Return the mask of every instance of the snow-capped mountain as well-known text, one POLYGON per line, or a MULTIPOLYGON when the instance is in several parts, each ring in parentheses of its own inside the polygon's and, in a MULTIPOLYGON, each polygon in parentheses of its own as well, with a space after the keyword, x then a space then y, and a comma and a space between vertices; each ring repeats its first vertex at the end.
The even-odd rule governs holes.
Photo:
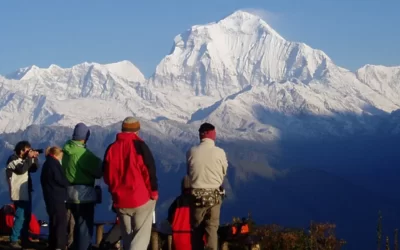
POLYGON ((63 69, 56 65, 51 65, 46 69, 42 69, 34 65, 30 66, 31 67, 22 68, 6 76, 6 77, 10 79, 21 80, 30 80, 30 79, 38 81, 39 79, 50 81, 50 80, 57 81, 65 82, 77 80, 81 76, 85 74, 92 73, 90 71, 94 71, 102 73, 104 75, 110 75, 124 79, 133 82, 142 82, 146 80, 144 76, 137 67, 130 62, 125 60, 120 62, 102 65, 97 63, 90 63, 86 62, 75 66, 71 68, 63 69), (59 78, 64 76, 68 76, 70 78, 68 80, 59 78))
POLYGON ((396 67, 387 67, 379 65, 367 65, 356 71, 357 78, 367 85, 373 90, 383 95, 395 103, 399 102, 400 98, 400 66, 396 67))
POLYGON ((304 44, 287 41, 283 38, 264 21, 257 16, 243 11, 239 11, 215 23, 194 26, 186 32, 175 37, 175 43, 171 54, 165 57, 157 67, 156 71, 151 83, 155 85, 170 89, 188 90, 198 96, 211 96, 219 99, 238 92, 248 85, 257 85, 296 78, 301 81, 308 82, 315 78, 321 78, 328 68, 334 66, 330 58, 321 51, 315 50, 304 44))
MULTIPOLYGON (((232 216, 248 212, 255 201, 260 202, 260 207, 268 207, 269 212, 266 216, 264 209, 256 212, 269 222, 288 223, 306 223, 312 219, 338 221, 338 229, 342 226, 349 236, 370 228, 367 238, 374 239, 375 208, 384 204, 378 199, 398 197, 395 191, 400 178, 394 166, 398 166, 397 138, 400 134, 399 122, 400 92, 400 67, 366 66, 354 73, 337 65, 323 52, 302 43, 287 41, 258 16, 239 10, 217 22, 194 26, 176 37, 170 54, 161 61, 150 78, 146 79, 136 66, 127 61, 110 64, 84 63, 65 69, 55 65, 45 68, 33 66, 24 68, 0 78, 0 157, 4 162, 17 140, 28 139, 37 146, 60 145, 70 137, 73 125, 81 121, 93 126, 89 147, 101 156, 121 125, 115 124, 128 115, 140 117, 142 124, 142 134, 156 156, 161 190, 168 190, 184 173, 185 153, 189 146, 198 142, 197 131, 200 122, 209 121, 217 126, 218 142, 227 152, 231 169, 227 172, 232 191, 230 195, 245 205, 230 207, 232 216), (369 191, 365 191, 330 174, 306 170, 286 171, 290 168, 321 168, 337 173, 354 173, 350 180, 358 179, 369 191), (370 189, 379 194, 373 202, 370 198, 370 189), (373 226, 358 224, 370 217, 373 226), (263 190, 267 198, 259 199, 259 190, 263 190), (364 196, 356 201, 358 208, 353 205, 354 197, 364 196), (389 178, 380 176, 386 172, 389 178), (359 211, 367 209, 364 215, 359 211)), ((388 211, 399 211, 396 202, 385 206, 388 211)), ((170 198, 176 194, 177 189, 160 196, 170 198)), ((395 223, 399 217, 395 212, 389 213, 395 223)))
POLYGON ((396 82, 399 77, 398 68, 390 68, 367 66, 354 73, 338 66, 323 52, 302 43, 287 41, 258 16, 244 11, 238 11, 219 21, 203 25, 196 25, 176 37, 170 54, 161 61, 152 77, 146 80, 141 72, 131 63, 126 61, 110 64, 84 63, 65 69, 52 65, 45 70, 34 66, 21 69, 0 79, 0 131, 10 132, 26 128, 29 124, 60 125, 70 126, 79 121, 94 125, 107 125, 117 122, 127 115, 133 115, 156 122, 166 119, 195 125, 208 119, 220 127, 222 137, 231 137, 273 139, 288 131, 294 130, 300 134, 309 134, 313 129, 330 134, 353 133, 363 127, 368 131, 374 128, 364 120, 364 116, 390 113, 400 107, 396 82), (357 119, 347 119, 348 114, 355 115, 357 119), (232 130, 238 131, 237 135, 231 135, 232 130), (304 119, 305 116, 315 118, 310 120, 304 119))
MULTIPOLYGON (((355 74, 334 64, 330 58, 322 51, 313 49, 306 44, 287 41, 258 16, 242 11, 238 11, 220 21, 204 25, 194 26, 183 34, 177 36, 171 54, 166 56, 158 66, 154 75, 148 82, 161 93, 165 93, 168 104, 178 105, 186 101, 184 107, 193 108, 187 113, 192 113, 190 122, 209 120, 226 128, 254 132, 260 131, 277 134, 273 128, 285 129, 287 124, 291 125, 290 129, 310 130, 304 127, 301 115, 305 114, 340 119, 340 114, 378 114, 384 112, 390 112, 399 108, 400 99, 388 98, 382 93, 378 93, 362 82, 358 80, 355 74), (172 95, 168 98, 168 94, 179 91, 181 98, 177 99, 172 95)), ((354 132, 355 126, 347 123, 347 131, 354 132)), ((329 124, 324 124, 325 129, 339 134, 339 131, 331 131, 329 124)))
POLYGON ((157 117, 163 111, 155 109, 138 95, 136 89, 140 83, 145 81, 143 74, 131 63, 127 61, 117 63, 102 65, 95 63, 84 63, 65 69, 52 65, 46 69, 42 69, 35 66, 21 69, 0 79, 0 131, 15 131, 19 129, 23 129, 32 124, 58 124, 71 125, 80 120, 92 125, 106 125, 114 123, 124 116, 131 115, 157 117))

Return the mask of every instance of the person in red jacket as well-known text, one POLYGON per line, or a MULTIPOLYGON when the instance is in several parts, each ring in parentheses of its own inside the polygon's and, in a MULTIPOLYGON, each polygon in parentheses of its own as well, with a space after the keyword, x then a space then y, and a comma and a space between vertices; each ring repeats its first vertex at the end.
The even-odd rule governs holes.
POLYGON ((188 250, 192 249, 192 244, 191 240, 192 234, 190 219, 191 193, 191 189, 190 178, 186 175, 182 181, 181 190, 181 195, 174 200, 170 207, 168 211, 168 220, 171 226, 172 230, 172 246, 173 250, 188 250))
POLYGON ((105 154, 103 163, 104 171, 104 181, 108 185, 113 201, 114 206, 120 219, 123 245, 124 250, 146 250, 149 244, 152 226, 152 216, 158 196, 158 188, 155 163, 153 156, 149 148, 146 144, 139 136, 140 125, 139 121, 132 117, 127 117, 122 124, 122 132, 117 134, 116 139, 107 149, 105 154))

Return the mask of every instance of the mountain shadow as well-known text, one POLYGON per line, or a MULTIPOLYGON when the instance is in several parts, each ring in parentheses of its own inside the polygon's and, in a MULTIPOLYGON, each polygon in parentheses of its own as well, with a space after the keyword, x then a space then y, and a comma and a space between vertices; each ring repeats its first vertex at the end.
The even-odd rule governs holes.
MULTIPOLYGON (((396 115, 392 114, 384 117, 378 116, 366 117, 374 126, 374 130, 365 130, 351 134, 343 132, 341 136, 324 134, 302 136, 285 133, 280 140, 272 141, 234 140, 219 140, 217 144, 226 150, 230 163, 227 181, 228 196, 223 206, 221 222, 228 222, 235 216, 246 216, 250 210, 257 223, 278 223, 284 226, 308 227, 310 221, 331 222, 336 224, 339 237, 344 238, 348 243, 345 249, 368 249, 375 244, 375 233, 378 210, 382 211, 384 219, 384 235, 392 235, 392 231, 400 225, 400 206, 398 184, 400 180, 400 172, 397 168, 400 163, 398 142, 400 137, 397 131, 396 115)), ((164 219, 169 205, 179 193, 180 181, 186 171, 185 152, 191 145, 197 143, 195 128, 192 133, 183 130, 178 136, 169 132, 161 137, 144 128, 142 135, 154 153, 157 162, 160 191, 160 199, 157 206, 158 221, 164 219)), ((72 128, 31 126, 24 131, 0 135, 0 159, 3 163, 11 152, 10 146, 23 139, 29 140, 35 148, 44 148, 50 145, 62 145, 72 134, 72 128)), ((102 158, 106 146, 114 140, 120 124, 104 127, 92 126, 92 135, 87 146, 102 158)), ((32 175, 35 186, 34 208, 39 217, 45 216, 39 182, 40 171, 32 175)), ((96 208, 96 218, 114 219, 116 215, 109 211, 110 198, 105 187, 103 204, 96 208)), ((0 199, 4 204, 8 200, 6 192, 3 187, 0 199)), ((5 187, 2 180, 0 184, 5 187)))

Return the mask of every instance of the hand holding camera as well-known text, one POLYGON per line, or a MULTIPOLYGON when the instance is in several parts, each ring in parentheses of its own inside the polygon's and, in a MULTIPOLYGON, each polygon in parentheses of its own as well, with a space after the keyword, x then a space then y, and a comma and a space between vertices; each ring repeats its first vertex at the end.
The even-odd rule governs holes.
POLYGON ((33 149, 28 152, 28 157, 32 158, 36 158, 40 155, 39 154, 43 153, 43 151, 44 150, 40 149, 35 150, 37 149, 33 149))
POLYGON ((28 152, 28 156, 29 158, 33 158, 37 157, 37 153, 35 151, 31 150, 28 152))

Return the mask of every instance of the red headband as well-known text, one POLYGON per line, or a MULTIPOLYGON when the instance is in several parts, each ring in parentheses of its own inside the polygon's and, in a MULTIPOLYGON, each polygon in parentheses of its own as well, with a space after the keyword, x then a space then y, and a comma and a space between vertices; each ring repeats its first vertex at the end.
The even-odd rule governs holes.
POLYGON ((216 139, 216 130, 208 130, 210 131, 206 131, 202 133, 200 133, 200 139, 211 139, 215 141, 216 139))

